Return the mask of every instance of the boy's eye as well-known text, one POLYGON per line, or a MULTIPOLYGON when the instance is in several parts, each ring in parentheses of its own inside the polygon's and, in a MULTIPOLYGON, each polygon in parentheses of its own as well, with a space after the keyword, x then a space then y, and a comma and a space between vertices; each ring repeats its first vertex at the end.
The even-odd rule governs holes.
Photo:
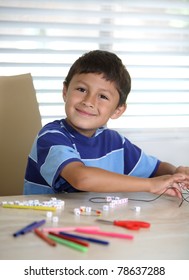
POLYGON ((81 87, 77 88, 77 90, 81 92, 86 92, 86 89, 81 87))
POLYGON ((103 99, 108 100, 108 97, 103 94, 100 94, 100 98, 103 99))

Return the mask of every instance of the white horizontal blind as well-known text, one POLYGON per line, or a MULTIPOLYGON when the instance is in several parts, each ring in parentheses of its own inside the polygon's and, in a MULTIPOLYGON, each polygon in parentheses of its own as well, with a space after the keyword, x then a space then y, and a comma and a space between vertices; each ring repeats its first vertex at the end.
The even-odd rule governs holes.
POLYGON ((73 1, 55 0, 51 1, 45 0, 18 1, 14 0, 0 0, 0 75, 12 75, 26 73, 32 73, 43 124, 55 119, 64 117, 64 108, 62 98, 62 83, 72 63, 81 55, 89 50, 98 49, 110 50, 116 53, 127 67, 132 77, 132 90, 128 99, 128 109, 120 119, 108 122, 110 127, 122 128, 189 127, 189 0, 114 0, 73 1))

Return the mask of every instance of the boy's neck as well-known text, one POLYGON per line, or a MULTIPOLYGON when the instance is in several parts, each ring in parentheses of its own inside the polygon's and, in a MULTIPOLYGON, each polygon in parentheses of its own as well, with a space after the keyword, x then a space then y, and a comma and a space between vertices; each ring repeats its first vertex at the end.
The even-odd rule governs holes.
POLYGON ((68 118, 65 118, 65 121, 68 126, 69 124, 69 128, 70 126, 74 131, 78 131, 76 132, 84 136, 89 138, 93 137, 96 133, 97 130, 93 129, 94 130, 87 130, 75 127, 69 120, 68 118))

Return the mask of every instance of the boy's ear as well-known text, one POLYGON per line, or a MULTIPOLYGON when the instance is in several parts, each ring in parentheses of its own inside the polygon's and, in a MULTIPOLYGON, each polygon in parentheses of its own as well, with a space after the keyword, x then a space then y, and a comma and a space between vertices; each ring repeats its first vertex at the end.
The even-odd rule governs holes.
POLYGON ((111 119, 116 119, 120 117, 125 111, 127 107, 127 105, 125 104, 121 104, 123 105, 118 106, 114 112, 111 117, 111 119))
POLYGON ((67 87, 65 83, 63 83, 63 87, 62 94, 64 102, 66 102, 66 101, 67 87))

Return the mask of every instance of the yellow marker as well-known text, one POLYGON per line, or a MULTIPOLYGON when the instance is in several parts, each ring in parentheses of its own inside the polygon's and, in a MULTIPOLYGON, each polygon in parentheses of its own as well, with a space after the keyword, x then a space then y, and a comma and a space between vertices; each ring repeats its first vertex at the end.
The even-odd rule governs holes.
POLYGON ((35 210, 50 211, 56 211, 57 209, 56 207, 40 206, 34 206, 24 205, 8 204, 3 204, 2 207, 7 208, 22 209, 30 209, 35 210))

